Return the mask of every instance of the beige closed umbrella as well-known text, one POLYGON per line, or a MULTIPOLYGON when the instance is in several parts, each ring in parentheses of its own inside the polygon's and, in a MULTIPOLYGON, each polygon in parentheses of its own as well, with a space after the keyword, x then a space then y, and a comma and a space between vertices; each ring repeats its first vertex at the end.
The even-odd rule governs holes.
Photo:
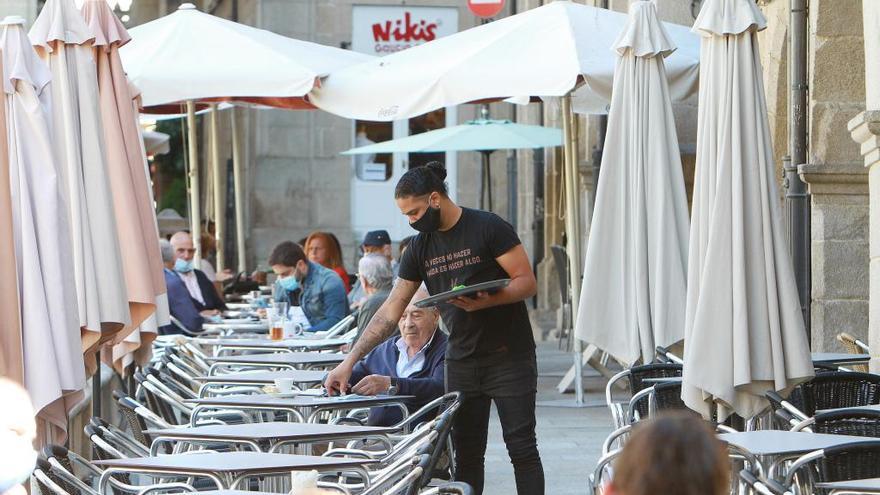
MULTIPOLYGON (((38 53, 51 69, 53 82, 51 86, 53 105, 52 120, 53 148, 62 172, 62 186, 69 208, 72 238, 68 259, 74 270, 83 352, 91 353, 103 342, 114 342, 117 334, 131 322, 112 195, 108 175, 108 166, 104 151, 104 132, 98 102, 98 88, 95 62, 91 46, 94 38, 72 0, 48 0, 28 35, 38 53)), ((94 359, 87 356, 86 365, 94 366, 94 359)))
POLYGON ((575 328, 577 338, 597 346, 627 365, 651 362, 657 345, 669 346, 682 340, 684 331, 688 229, 687 199, 664 59, 677 48, 657 16, 654 4, 648 0, 631 3, 629 20, 614 46, 619 57, 615 71, 607 135, 605 140, 597 197, 585 256, 583 286, 575 328))
MULTIPOLYGON (((0 256, 0 272, 7 275, 0 278, 0 314, 0 374, 24 386, 24 370, 20 311, 17 275, 17 259, 13 254, 15 248, 10 173, 9 149, 7 143, 5 99, 4 104, 0 104, 0 252, 9 253, 5 256, 0 256)), ((4 74, 2 60, 0 56, 0 75, 4 74)))
POLYGON ((4 71, 2 85, 4 92, 13 229, 14 252, 21 314, 24 382, 38 412, 38 427, 41 442, 63 440, 66 433, 68 408, 78 399, 85 384, 85 376, 73 270, 67 254, 71 243, 69 217, 63 194, 63 174, 53 153, 50 110, 51 106, 50 72, 34 51, 24 31, 22 17, 8 17, 2 23, 0 50, 4 71))
POLYGON ((114 364, 118 370, 121 366, 120 358, 150 344, 155 334, 151 332, 140 333, 139 327, 157 310, 157 299, 166 292, 158 243, 158 233, 150 186, 148 181, 142 140, 133 101, 136 96, 129 84, 122 67, 118 52, 119 47, 130 39, 125 29, 104 0, 87 0, 82 6, 82 14, 95 40, 93 52, 97 68, 99 102, 104 128, 104 142, 117 222, 131 318, 131 323, 120 335, 128 339, 113 350, 114 364), (130 336, 137 330, 138 336, 130 336))
POLYGON ((716 403, 720 420, 734 412, 747 419, 754 416, 767 406, 762 394, 768 390, 784 392, 814 375, 791 262, 786 245, 776 180, 756 33, 766 27, 766 21, 753 0, 707 0, 692 29, 703 37, 701 48, 697 157, 689 251, 683 390, 682 397, 689 407, 708 416, 716 403))

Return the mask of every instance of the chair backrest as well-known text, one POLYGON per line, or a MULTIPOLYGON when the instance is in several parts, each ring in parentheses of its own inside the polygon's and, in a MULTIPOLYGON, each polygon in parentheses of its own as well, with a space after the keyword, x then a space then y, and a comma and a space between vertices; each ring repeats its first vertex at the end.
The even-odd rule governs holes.
POLYGON ((814 417, 814 423, 811 427, 814 433, 822 433, 880 438, 880 411, 865 409, 857 409, 855 410, 842 410, 819 413, 814 417))
POLYGON ((101 433, 103 438, 113 445, 118 450, 131 457, 144 456, 149 456, 149 448, 147 444, 137 438, 137 435, 130 435, 99 417, 91 417, 90 424, 96 428, 101 433))
POLYGON ((109 442, 104 437, 102 431, 91 424, 84 426, 84 432, 91 442, 93 446, 94 459, 102 460, 124 459, 129 457, 117 449, 109 442))
POLYGON ((418 485, 410 491, 410 495, 415 495, 417 490, 427 486, 433 477, 439 462, 445 451, 451 459, 452 453, 449 449, 449 437, 454 421, 456 415, 460 406, 460 393, 455 392, 456 395, 451 403, 442 413, 435 424, 434 429, 438 434, 435 442, 431 450, 427 465, 426 465, 418 485))
MULTIPOLYGON (((635 395, 645 389, 654 386, 656 382, 646 382, 645 379, 652 378, 665 378, 682 377, 683 366, 676 363, 651 363, 642 365, 634 366, 630 369, 627 376, 629 381, 631 394, 635 395)), ((649 401, 647 395, 644 399, 636 401, 633 405, 639 417, 646 418, 649 414, 649 401)), ((633 418, 637 415, 632 414, 633 418)))
POLYGON ((551 251, 560 286, 561 303, 565 304, 570 302, 570 294, 568 285, 569 269, 568 265, 569 261, 568 255, 564 247, 556 244, 550 246, 551 251))
POLYGON ((650 394, 649 399, 651 414, 662 411, 677 410, 689 410, 681 398, 682 382, 661 382, 653 386, 653 393, 650 394))
POLYGON ((69 491, 57 483, 50 474, 52 469, 48 462, 38 457, 35 469, 32 474, 33 479, 34 479, 39 490, 42 495, 73 495, 76 493, 69 491))
POLYGON ((816 480, 820 482, 829 482, 855 480, 880 477, 880 440, 876 440, 832 447, 823 450, 823 455, 815 463, 816 480))
POLYGON ((167 428, 171 426, 164 419, 160 417, 135 400, 130 397, 122 396, 117 399, 118 406, 120 411, 137 441, 149 447, 152 443, 152 438, 144 432, 150 427, 167 428))
POLYGON ((170 424, 175 424, 177 421, 170 406, 156 394, 152 386, 147 383, 147 378, 141 371, 135 371, 134 377, 139 386, 139 392, 143 395, 147 408, 159 415, 165 421, 170 424))
POLYGON ((49 444, 40 450, 39 459, 45 462, 41 467, 44 473, 59 487, 72 494, 97 495, 97 492, 75 475, 74 462, 88 469, 90 475, 100 474, 89 462, 62 446, 49 444))
MULTIPOLYGON (((836 336, 837 340, 841 343, 847 352, 853 354, 864 354, 870 352, 869 347, 863 342, 846 332, 842 332, 836 336)), ((868 365, 864 364, 854 365, 849 366, 853 371, 862 372, 869 372, 868 365)))
POLYGON ((880 376, 866 373, 845 372, 834 372, 818 373, 811 381, 803 383, 799 387, 803 396, 803 411, 809 416, 814 416, 817 410, 833 409, 880 404, 880 376))

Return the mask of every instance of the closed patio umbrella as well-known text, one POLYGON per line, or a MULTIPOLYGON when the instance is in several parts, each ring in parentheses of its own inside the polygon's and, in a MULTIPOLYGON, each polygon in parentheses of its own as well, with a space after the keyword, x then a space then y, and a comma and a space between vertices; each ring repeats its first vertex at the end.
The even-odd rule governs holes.
MULTIPOLYGON (((108 166, 104 152, 104 133, 98 101, 98 89, 95 63, 90 45, 94 38, 72 0, 48 0, 29 33, 30 40, 51 71, 53 149, 61 169, 61 184, 69 209, 72 239, 67 258, 74 270, 83 351, 93 351, 100 342, 112 341, 130 320, 117 226, 108 174, 108 166)), ((93 359, 86 359, 87 365, 93 365, 93 359)))
POLYGON ((604 350, 626 365, 651 362, 657 345, 667 346, 682 341, 684 329, 688 230, 688 208, 677 137, 664 61, 676 48, 657 16, 653 1, 636 1, 631 4, 629 21, 614 47, 620 57, 617 64, 597 195, 586 252, 583 285, 575 331, 575 336, 604 350))
POLYGON ((756 32, 766 28, 766 21, 753 0, 707 0, 692 28, 702 36, 696 170, 689 247, 687 306, 685 329, 684 375, 682 397, 688 406, 708 417, 715 403, 721 420, 733 411, 745 418, 753 417, 767 405, 762 394, 769 389, 784 392, 814 375, 791 261, 786 246, 775 174, 756 32))
MULTIPOLYGON (((157 299, 166 292, 158 243, 158 231, 141 135, 134 103, 136 94, 131 88, 123 70, 118 51, 119 46, 129 41, 128 33, 104 0, 86 0, 81 12, 94 38, 93 49, 97 70, 99 104, 104 127, 104 142, 114 207, 118 220, 117 224, 131 318, 131 322, 121 333, 122 338, 133 332, 156 311, 157 299)), ((146 333, 121 344, 131 352, 151 341, 155 334, 146 333)))
POLYGON ((41 442, 65 440, 67 426, 67 411, 80 395, 85 379, 73 268, 67 256, 70 244, 70 220, 63 194, 63 174, 52 152, 50 71, 35 53, 24 31, 22 18, 13 15, 0 22, 0 51, 4 71, 2 82, 5 104, 14 250, 6 255, 15 257, 19 301, 21 306, 22 351, 24 380, 38 414, 38 429, 41 442))

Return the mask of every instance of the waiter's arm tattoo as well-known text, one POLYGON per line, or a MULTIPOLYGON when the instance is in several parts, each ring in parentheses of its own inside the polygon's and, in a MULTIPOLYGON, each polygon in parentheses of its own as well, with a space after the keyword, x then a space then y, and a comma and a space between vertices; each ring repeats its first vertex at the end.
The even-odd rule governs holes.
POLYGON ((378 310, 368 323, 366 328, 351 351, 353 362, 362 358, 374 348, 389 338, 397 329, 400 318, 419 286, 419 282, 398 279, 388 298, 378 310))

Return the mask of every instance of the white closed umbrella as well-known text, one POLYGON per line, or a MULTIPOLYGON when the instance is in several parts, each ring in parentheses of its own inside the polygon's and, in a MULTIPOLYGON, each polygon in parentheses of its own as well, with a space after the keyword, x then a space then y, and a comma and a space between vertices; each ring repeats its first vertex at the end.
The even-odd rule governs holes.
POLYGON ((682 341, 684 330, 688 229, 688 208, 677 137, 664 61, 676 48, 657 16, 653 1, 636 1, 631 4, 629 22, 614 45, 618 58, 596 201, 585 258, 583 286, 575 329, 575 337, 597 346, 627 365, 651 362, 657 345, 667 346, 682 341))
POLYGON ((772 151, 756 33, 766 27, 766 21, 753 0, 707 0, 693 27, 702 37, 696 171, 689 248, 687 305, 685 332, 684 374, 682 396, 687 406, 708 417, 716 403, 720 420, 733 412, 750 419, 767 406, 762 394, 768 390, 785 392, 814 375, 792 265, 786 246, 772 151))
MULTIPOLYGON (((28 34, 38 53, 51 69, 53 151, 61 170, 61 184, 69 209, 72 239, 67 260, 74 269, 83 351, 94 350, 98 342, 109 341, 130 322, 130 316, 112 195, 108 178, 108 168, 104 152, 104 132, 98 102, 98 84, 91 44, 94 38, 72 0, 48 0, 28 34)), ((92 365, 94 360, 88 359, 87 364, 92 365)))
MULTIPOLYGON (((310 101, 322 109, 351 119, 387 121, 417 116, 442 107, 495 98, 555 97, 568 95, 581 81, 585 83, 579 94, 593 94, 605 104, 609 100, 616 58, 610 50, 627 21, 626 14, 566 1, 554 2, 377 59, 333 72, 309 96, 310 101)), ((681 49, 667 59, 668 72, 672 82, 672 93, 683 99, 696 91, 698 55, 698 40, 685 26, 666 24, 668 35, 681 49)))
POLYGON ((14 244, 14 253, 4 253, 16 259, 16 273, 8 276, 17 276, 18 296, 21 306, 21 322, 24 383, 38 412, 41 442, 63 442, 66 435, 68 410, 86 383, 73 269, 68 256, 71 240, 70 218, 63 195, 63 173, 52 151, 50 71, 34 51, 23 28, 24 20, 14 15, 0 22, 0 52, 4 73, 1 81, 5 107, 9 168, 14 244))

